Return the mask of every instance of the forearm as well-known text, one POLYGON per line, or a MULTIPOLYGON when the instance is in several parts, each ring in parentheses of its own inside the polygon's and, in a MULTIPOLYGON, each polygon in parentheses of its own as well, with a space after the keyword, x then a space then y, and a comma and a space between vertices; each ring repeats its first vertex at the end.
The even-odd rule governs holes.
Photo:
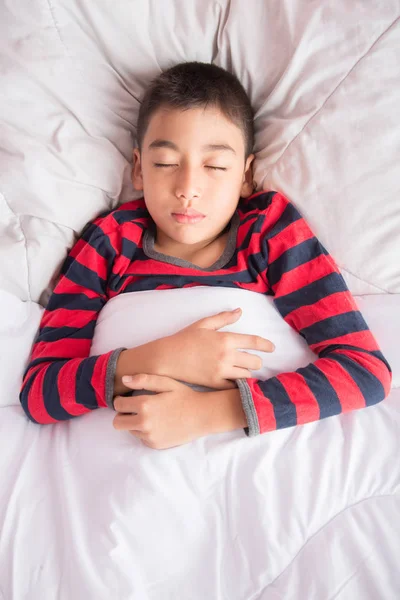
POLYGON ((248 419, 250 426, 250 436, 288 427, 300 425, 372 405, 381 401, 389 394, 391 379, 391 371, 380 351, 371 352, 342 348, 331 352, 307 366, 298 369, 294 372, 282 373, 265 381, 251 379, 243 380, 247 390, 248 406, 248 419))
POLYGON ((201 401, 201 414, 204 430, 204 435, 219 433, 247 427, 247 420, 242 405, 241 396, 238 388, 205 393, 204 397, 201 401))
POLYGON ((122 376, 132 376, 138 374, 152 374, 170 376, 167 367, 167 361, 163 355, 159 342, 161 340, 157 340, 132 348, 123 350, 119 356, 116 366, 114 377, 114 396, 123 394, 131 390, 122 383, 122 376))
POLYGON ((107 388, 109 365, 111 367, 118 350, 103 355, 83 358, 55 359, 43 360, 38 365, 33 358, 25 374, 20 393, 20 402, 26 414, 31 421, 41 424, 49 424, 70 419, 101 407, 105 407, 111 404, 112 396, 112 389, 107 388))

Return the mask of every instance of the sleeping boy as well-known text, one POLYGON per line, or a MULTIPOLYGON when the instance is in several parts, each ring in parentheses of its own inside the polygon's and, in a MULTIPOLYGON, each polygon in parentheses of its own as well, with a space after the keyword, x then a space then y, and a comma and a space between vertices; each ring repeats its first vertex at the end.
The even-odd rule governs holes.
POLYGON ((271 190, 255 193, 252 172, 254 136, 253 111, 245 90, 234 75, 214 65, 195 61, 176 65, 154 79, 141 102, 137 127, 137 145, 133 152, 132 182, 135 189, 143 191, 143 197, 104 213, 88 225, 66 259, 60 277, 44 313, 21 388, 20 401, 28 417, 35 423, 57 423, 105 406, 115 410, 114 428, 129 431, 150 448, 163 449, 183 444, 202 436, 241 428, 250 436, 306 423, 378 403, 389 394, 392 372, 333 260, 296 209, 282 194, 271 190), (272 296, 280 314, 307 342, 318 358, 306 367, 261 381, 252 376, 252 371, 261 368, 261 358, 245 350, 273 352, 273 342, 258 336, 218 331, 240 318, 240 309, 210 316, 170 336, 133 348, 119 348, 98 356, 88 356, 98 315, 107 301, 119 294, 138 291, 182 288, 196 286, 219 286, 238 288, 272 296), (195 389, 198 385, 213 388, 206 392, 195 389))

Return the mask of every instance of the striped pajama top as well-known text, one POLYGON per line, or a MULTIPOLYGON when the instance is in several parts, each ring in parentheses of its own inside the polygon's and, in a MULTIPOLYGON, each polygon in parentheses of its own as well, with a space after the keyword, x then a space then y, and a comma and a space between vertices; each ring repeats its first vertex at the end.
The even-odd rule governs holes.
POLYGON ((98 314, 107 301, 119 294, 138 291, 203 286, 240 288, 272 296, 276 307, 285 321, 299 333, 318 357, 314 363, 293 372, 282 373, 264 381, 253 378, 237 380, 248 425, 244 430, 249 436, 313 421, 378 403, 388 395, 391 383, 391 370, 358 308, 335 262, 315 236, 294 205, 277 191, 262 191, 241 199, 231 220, 225 252, 211 267, 202 268, 182 259, 164 256, 154 250, 155 226, 146 208, 144 199, 134 200, 101 215, 89 224, 70 252, 62 268, 61 275, 42 318, 22 384, 20 401, 28 417, 34 422, 44 424, 67 420, 101 407, 111 407, 116 364, 121 348, 95 357, 89 355, 98 314))

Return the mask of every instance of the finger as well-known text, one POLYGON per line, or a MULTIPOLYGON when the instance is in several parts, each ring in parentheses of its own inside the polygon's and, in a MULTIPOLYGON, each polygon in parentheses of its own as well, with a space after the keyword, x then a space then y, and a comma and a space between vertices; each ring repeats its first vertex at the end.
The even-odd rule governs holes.
POLYGON ((125 414, 119 413, 114 417, 113 424, 114 428, 118 430, 135 430, 140 432, 142 431, 140 423, 140 416, 137 414, 125 414))
POLYGON ((248 379, 253 377, 252 373, 248 369, 238 368, 234 368, 232 372, 232 379, 236 380, 237 379, 248 379))
POLYGON ((229 336, 230 342, 235 349, 251 349, 260 351, 265 352, 273 352, 275 349, 275 345, 269 340, 265 338, 255 335, 241 334, 227 332, 222 335, 229 336))
POLYGON ((242 312, 240 308, 232 311, 224 311, 212 316, 202 319, 198 321, 193 325, 199 328, 203 328, 211 330, 217 330, 225 326, 233 323, 237 321, 241 316, 242 312))
POLYGON ((147 435, 140 431, 136 430, 129 430, 129 433, 135 437, 142 440, 142 441, 146 439, 147 437, 147 435))
POLYGON ((262 359, 258 356, 247 352, 241 351, 236 351, 233 359, 234 361, 234 366, 243 368, 251 370, 258 370, 262 368, 263 364, 262 359))
POLYGON ((137 414, 139 409, 139 397, 137 396, 133 397, 129 396, 128 397, 122 396, 116 396, 113 401, 114 410, 120 413, 126 413, 131 414, 133 413, 137 414))
POLYGON ((221 384, 221 389, 232 389, 237 387, 235 382, 229 379, 225 379, 221 384))
POLYGON ((139 374, 131 376, 122 376, 122 383, 131 389, 138 390, 144 390, 156 392, 165 392, 174 390, 179 384, 174 380, 168 377, 150 374, 139 374))
POLYGON ((213 383, 212 388, 217 390, 221 390, 232 389, 237 387, 235 382, 233 381, 234 377, 231 373, 232 376, 228 379, 222 379, 213 383))

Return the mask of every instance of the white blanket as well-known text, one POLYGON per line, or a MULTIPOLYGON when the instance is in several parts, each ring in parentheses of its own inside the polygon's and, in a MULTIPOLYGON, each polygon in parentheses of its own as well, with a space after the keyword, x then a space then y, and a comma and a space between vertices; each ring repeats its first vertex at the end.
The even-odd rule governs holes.
MULTIPOLYGON (((400 432, 399 393, 368 409, 248 439, 242 429, 218 435, 210 435, 178 447, 160 451, 150 449, 128 433, 112 429, 113 411, 105 408, 68 422, 43 427, 28 422, 19 406, 3 408, 0 426, 0 464, 2 499, 0 503, 0 586, 5 600, 97 599, 162 600, 277 600, 326 600, 336 592, 341 599, 395 599, 399 581, 397 563, 400 522, 398 444, 400 432)), ((264 354, 263 376, 305 364, 313 357, 302 339, 288 327, 267 298, 249 291, 202 287, 182 290, 154 291, 122 295, 108 302, 100 314, 91 353, 101 352, 120 345, 135 345, 173 332, 206 315, 241 306, 244 316, 230 330, 266 335, 276 343, 276 354, 264 354)))

